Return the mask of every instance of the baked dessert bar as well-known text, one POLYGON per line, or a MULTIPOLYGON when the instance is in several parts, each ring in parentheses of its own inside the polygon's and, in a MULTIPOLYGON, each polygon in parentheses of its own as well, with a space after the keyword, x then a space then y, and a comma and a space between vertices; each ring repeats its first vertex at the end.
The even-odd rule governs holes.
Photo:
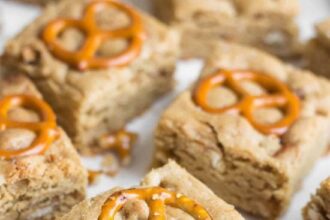
POLYGON ((322 182, 320 187, 317 191, 315 195, 312 196, 311 200, 306 206, 303 211, 303 215, 305 220, 329 220, 330 218, 330 178, 329 178, 322 182))
POLYGON ((301 179, 309 171, 313 164, 326 150, 329 143, 330 115, 330 83, 325 79, 317 77, 310 72, 298 69, 286 64, 267 54, 251 48, 220 42, 213 46, 214 50, 210 55, 200 80, 195 86, 179 95, 175 101, 166 109, 161 118, 155 133, 155 143, 156 147, 155 160, 156 164, 162 164, 170 158, 174 159, 191 173, 207 185, 217 194, 226 201, 250 213, 267 218, 276 218, 286 209, 293 193, 299 186, 301 179))
POLYGON ((313 39, 309 41, 305 49, 305 53, 307 61, 308 68, 315 72, 315 73, 320 74, 326 77, 330 78, 330 61, 329 63, 330 57, 330 18, 326 20, 317 24, 315 29, 316 29, 317 36, 313 39))
MULTIPOLYGON (((191 219, 238 220, 243 219, 237 211, 233 207, 217 197, 213 192, 183 169, 174 162, 171 161, 163 167, 153 170, 146 176, 138 188, 121 191, 121 189, 114 189, 104 193, 92 199, 86 200, 75 206, 70 212, 63 216, 60 220, 69 220, 73 219, 80 220, 111 219, 106 217, 107 212, 109 214, 111 209, 106 210, 107 205, 111 207, 110 202, 116 197, 125 201, 117 209, 118 213, 117 218, 121 217, 125 219, 154 219, 150 217, 151 213, 158 205, 149 205, 153 202, 155 204, 155 200, 160 199, 158 202, 168 205, 166 208, 167 219, 191 219), (186 206, 182 205, 183 198, 190 203, 195 203, 193 210, 205 210, 200 213, 199 218, 187 215, 183 210, 189 212, 192 204, 186 206), (126 201, 132 191, 140 195, 134 199, 126 201), (177 200, 173 202, 164 202, 169 193, 176 196, 169 199, 177 200), (156 192, 163 192, 162 194, 156 193, 152 195, 151 191, 156 192), (145 196, 145 202, 140 198, 145 196), (181 203, 181 210, 177 207, 181 203), (209 217, 204 217, 209 215, 209 217)), ((159 219, 163 219, 159 215, 159 219)))
POLYGON ((68 211, 71 207, 85 198, 85 192, 87 183, 87 174, 81 163, 78 155, 70 140, 65 133, 59 128, 56 129, 56 137, 52 136, 55 134, 51 124, 56 125, 52 118, 48 105, 41 101, 41 96, 32 83, 25 76, 11 72, 4 73, 4 68, 1 66, 0 81, 0 122, 1 126, 0 133, 0 220, 11 220, 18 219, 23 220, 46 219, 54 219, 54 217, 68 211), (45 121, 38 125, 38 121, 43 120, 43 116, 45 121), (41 116, 38 116, 37 111, 41 111, 41 116), (43 109, 38 109, 39 103, 43 109), (38 126, 43 127, 40 131, 38 126), (37 103, 36 106, 32 103, 37 103))
POLYGON ((173 74, 178 53, 178 36, 176 32, 171 30, 152 18, 141 13, 120 1, 106 0, 89 1, 85 0, 65 0, 55 4, 49 5, 37 19, 22 32, 8 43, 5 50, 6 63, 13 68, 15 67, 29 75, 58 115, 59 122, 64 128, 82 153, 87 153, 98 150, 98 137, 108 132, 113 132, 123 128, 128 121, 142 113, 158 98, 170 90, 174 84, 173 74))
POLYGON ((298 12, 298 0, 281 0, 277 1, 261 0, 254 1, 238 0, 154 0, 155 15, 162 20, 180 30, 182 34, 182 56, 186 58, 207 56, 210 50, 208 42, 223 40, 245 44, 260 48, 276 55, 287 58, 296 55, 298 31, 294 19, 298 12))

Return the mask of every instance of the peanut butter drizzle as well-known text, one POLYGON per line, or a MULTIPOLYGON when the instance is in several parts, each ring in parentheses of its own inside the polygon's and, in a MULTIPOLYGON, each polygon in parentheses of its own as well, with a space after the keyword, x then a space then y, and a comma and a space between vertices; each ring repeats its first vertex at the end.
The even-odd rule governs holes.
POLYGON ((166 206, 169 206, 183 210, 197 220, 212 220, 212 218, 206 209, 191 199, 181 194, 169 191, 169 190, 159 187, 152 187, 150 188, 146 188, 132 189, 124 190, 116 192, 109 197, 104 204, 100 215, 98 220, 114 220, 116 215, 123 207, 128 201, 136 199, 143 200, 148 204, 149 208, 149 220, 166 220, 166 206))
POLYGON ((298 97, 290 91, 286 85, 274 77, 265 74, 248 71, 239 71, 221 70, 205 78, 198 84, 194 94, 194 99, 197 105, 207 112, 216 114, 227 113, 240 113, 245 116, 248 121, 258 130, 263 133, 268 134, 283 135, 291 125, 300 115, 300 101, 298 97), (224 108, 214 108, 207 103, 207 96, 213 88, 224 85, 225 85, 238 94, 241 99, 238 103, 224 108), (281 108, 286 115, 278 122, 268 125, 257 122, 253 115, 256 108, 273 107, 281 108), (243 80, 249 80, 254 81, 268 90, 274 91, 274 94, 268 94, 256 96, 251 95, 238 83, 243 80))
POLYGON ((58 135, 57 129, 56 118, 54 113, 47 103, 40 99, 36 97, 24 95, 11 95, 13 96, 8 96, 0 100, 0 131, 4 131, 8 129, 18 128, 30 130, 38 134, 37 136, 31 145, 23 149, 15 150, 0 150, 0 158, 8 159, 39 154, 43 154, 50 146, 54 142, 58 135), (37 111, 40 116, 42 121, 38 122, 22 122, 14 121, 9 119, 8 114, 11 109, 17 107, 25 107, 37 111))
POLYGON ((53 55, 57 58, 82 71, 93 68, 97 69, 106 68, 117 66, 123 66, 128 64, 134 60, 140 54, 145 37, 145 35, 142 20, 138 12, 125 4, 115 0, 95 0, 87 5, 84 16, 80 20, 72 19, 67 19, 61 18, 54 20, 47 24, 42 33, 42 38, 45 43, 53 55), (131 25, 128 27, 122 28, 115 30, 104 30, 98 26, 95 20, 95 16, 97 12, 106 7, 113 7, 128 15, 131 20, 131 25), (71 51, 62 47, 58 40, 60 34, 69 28, 75 28, 81 30, 82 33, 85 33, 86 37, 85 41, 81 48, 77 51, 71 51), (127 48, 119 54, 108 57, 97 57, 97 52, 104 42, 109 39, 118 39, 120 38, 129 40, 129 44, 127 48))

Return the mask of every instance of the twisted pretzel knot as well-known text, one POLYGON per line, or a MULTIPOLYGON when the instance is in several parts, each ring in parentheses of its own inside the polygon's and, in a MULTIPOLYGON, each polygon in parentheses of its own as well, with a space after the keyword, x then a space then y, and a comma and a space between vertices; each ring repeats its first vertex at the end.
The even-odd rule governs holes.
POLYGON ((194 98, 196 103, 204 110, 211 113, 242 113, 252 125, 258 130, 266 134, 272 134, 281 135, 285 133, 293 122, 299 117, 300 111, 300 101, 297 96, 292 93, 285 84, 275 78, 265 74, 257 73, 250 71, 235 71, 221 70, 216 73, 205 78, 199 83, 195 91, 194 98), (241 99, 239 102, 233 105, 222 108, 214 108, 208 104, 207 97, 210 91, 214 88, 222 85, 226 85, 236 93, 238 94, 241 99), (253 114, 256 108, 262 108, 265 107, 274 107, 281 108, 285 113, 282 119, 272 124, 260 124, 255 118, 253 114), (255 96, 250 95, 239 83, 243 80, 249 80, 254 81, 266 89, 272 93, 255 96))
POLYGON ((150 209, 149 214, 149 220, 166 220, 165 209, 166 205, 177 208, 181 209, 196 219, 201 220, 211 220, 212 218, 204 208, 189 198, 183 195, 173 192, 172 192, 160 187, 152 187, 150 188, 133 189, 123 190, 115 193, 111 195, 103 205, 101 214, 98 219, 101 220, 114 220, 117 213, 122 209, 126 202, 137 199, 145 200, 148 205, 150 209))
POLYGON ((52 110, 45 102, 38 98, 32 96, 22 95, 15 95, 11 96, 8 96, 1 100, 0 101, 0 131, 3 131, 7 129, 18 128, 30 130, 38 134, 38 135, 35 139, 31 145, 23 149, 15 150, 0 150, 0 158, 11 159, 17 157, 19 157, 40 154, 44 153, 50 146, 57 136, 56 123, 56 119, 55 115, 52 110), (9 111, 13 108, 22 106, 27 108, 37 111, 41 117, 42 121, 38 122, 21 122, 10 120, 8 116, 9 111))
POLYGON ((49 23, 45 28, 42 34, 42 38, 55 57, 82 71, 91 68, 103 68, 126 65, 136 58, 140 53, 144 39, 144 31, 140 15, 130 7, 115 0, 96 0, 87 5, 84 16, 81 20, 71 19, 57 19, 49 23), (96 23, 95 18, 96 13, 104 8, 112 6, 128 15, 131 20, 131 26, 109 31, 101 29, 96 23), (62 47, 58 40, 59 35, 66 29, 71 27, 76 28, 82 31, 87 36, 83 45, 77 52, 70 51, 62 47), (97 51, 105 40, 110 39, 117 39, 120 38, 129 39, 130 42, 127 48, 119 54, 105 58, 97 57, 97 51))

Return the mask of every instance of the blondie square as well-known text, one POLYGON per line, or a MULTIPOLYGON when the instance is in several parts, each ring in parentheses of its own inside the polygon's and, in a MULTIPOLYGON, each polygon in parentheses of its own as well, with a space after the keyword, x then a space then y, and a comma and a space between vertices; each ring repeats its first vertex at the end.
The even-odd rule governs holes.
MULTIPOLYGON (((211 218, 193 218, 178 208, 173 208, 173 204, 166 207, 166 219, 203 219, 226 220, 239 220, 243 219, 237 211, 235 211, 234 207, 226 203, 215 195, 215 194, 202 183, 196 179, 174 162, 170 161, 168 164, 160 168, 153 170, 148 174, 146 176, 139 187, 134 189, 140 190, 156 187, 159 191, 159 187, 175 194, 178 199, 182 196, 186 196, 208 212, 211 218)), ((94 198, 86 200, 75 206, 70 212, 63 216, 60 220, 86 220, 105 219, 99 217, 101 214, 105 203, 111 195, 115 195, 121 189, 113 189, 94 198)), ((132 200, 127 202, 116 217, 127 219, 152 219, 148 215, 152 209, 148 208, 146 202, 139 200, 132 200)), ((153 195, 151 200, 157 199, 157 195, 153 195)), ((166 193, 161 196, 165 197, 166 193)), ((125 193, 121 194, 125 197, 125 193)))
POLYGON ((330 57, 330 18, 326 20, 317 24, 315 29, 317 34, 317 36, 308 42, 308 43, 305 49, 305 56, 306 54, 308 68, 315 72, 316 73, 324 76, 328 78, 330 78, 330 61, 329 63, 330 57))
MULTIPOLYGON (((24 155, 8 158, 5 153, 9 151, 18 152, 24 149, 37 140, 37 133, 21 128, 12 128, 4 129, 3 124, 4 120, 3 116, 4 106, 0 104, 1 113, 0 120, 1 124, 0 139, 0 220, 15 220, 54 219, 54 217, 70 210, 72 206, 84 199, 87 182, 87 174, 80 161, 78 154, 64 131, 59 128, 57 138, 53 141, 45 152, 37 154, 31 153, 24 155)), ((1 66, 0 81, 0 102, 12 95, 21 95, 35 97, 41 100, 41 96, 32 83, 25 76, 8 71, 5 75, 1 66)), ((19 107, 13 107, 8 113, 10 120, 18 122, 33 123, 39 121, 38 115, 30 109, 19 107)))
POLYGON ((161 118, 155 133, 155 143, 156 147, 155 160, 156 164, 162 164, 170 158, 175 160, 192 174, 206 184, 218 195, 226 201, 250 213, 267 218, 276 218, 286 209, 292 195, 299 185, 303 177, 309 171, 313 164, 326 150, 329 143, 330 125, 330 84, 327 80, 316 76, 310 72, 301 70, 286 64, 273 57, 255 49, 242 46, 219 42, 213 46, 214 50, 210 55, 200 81, 190 89, 184 92, 166 109, 161 118), (205 90, 209 85, 201 82, 213 83, 213 88, 207 94, 205 90), (206 104, 201 102, 205 101, 201 95, 205 97, 206 104))
POLYGON ((181 31, 182 39, 183 57, 188 58, 196 56, 203 57, 209 53, 208 42, 222 40, 250 45, 267 51, 282 57, 289 57, 294 56, 296 52, 298 31, 294 19, 298 12, 299 5, 297 0, 279 0, 275 1, 265 0, 256 0, 252 1, 242 0, 153 0, 155 9, 154 13, 161 19, 181 31))
POLYGON ((178 53, 178 34, 152 18, 119 1, 107 0, 90 1, 86 0, 64 0, 56 4, 49 5, 38 18, 16 37, 7 44, 5 52, 6 63, 10 66, 24 72, 29 75, 58 115, 59 122, 67 132, 75 144, 82 153, 88 153, 98 149, 98 138, 106 133, 116 131, 123 128, 127 122, 142 113, 157 99, 165 93, 170 91, 174 83, 173 75, 178 53), (45 33, 48 27, 48 35, 58 31, 62 24, 68 25, 67 29, 58 32, 56 41, 46 40, 45 33), (91 49, 94 57, 82 57, 91 55, 91 49), (64 56, 59 58, 59 52, 64 56))
POLYGON ((303 211, 303 215, 305 220, 329 220, 330 218, 330 178, 329 178, 322 182, 320 187, 317 191, 315 195, 312 196, 311 200, 306 206, 303 211))

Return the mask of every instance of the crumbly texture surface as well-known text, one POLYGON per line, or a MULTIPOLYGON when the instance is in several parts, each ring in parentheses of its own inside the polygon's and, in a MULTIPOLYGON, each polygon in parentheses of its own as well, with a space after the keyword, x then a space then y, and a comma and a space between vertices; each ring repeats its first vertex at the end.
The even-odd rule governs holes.
POLYGON ((298 43, 297 39, 298 33, 294 18, 297 14, 299 10, 298 0, 280 0, 276 1, 262 0, 251 1, 241 0, 153 0, 154 4, 154 13, 161 19, 177 28, 182 34, 182 56, 188 58, 197 56, 204 57, 209 54, 210 48, 205 46, 211 41, 223 40, 251 45, 267 51, 279 56, 288 58, 296 55, 298 51, 298 43))
MULTIPOLYGON (((325 151, 329 143, 330 125, 330 83, 325 79, 317 77, 310 72, 297 69, 283 63, 267 54, 251 48, 220 42, 213 46, 214 50, 206 64, 202 77, 212 73, 219 69, 234 69, 251 70, 271 75, 283 81, 301 99, 301 113, 299 118, 281 138, 274 135, 265 135, 254 128, 243 116, 236 114, 214 114, 206 112, 196 105, 192 98, 192 89, 185 91, 166 109, 161 118, 155 133, 155 143, 156 147, 155 160, 156 165, 165 163, 168 158, 172 158, 207 185, 217 194, 226 201, 248 212, 268 218, 278 217, 287 207, 293 193, 299 185, 304 175, 309 171, 313 164, 325 151)), ((215 107, 221 107, 233 104, 239 99, 230 89, 224 87, 210 91, 208 102, 215 107)), ((282 110, 270 108, 255 109, 255 118, 261 123, 274 123, 283 116, 282 110)), ((251 81, 244 81, 241 85, 253 95, 264 94, 266 90, 251 81)))
MULTIPOLYGON (((43 155, 38 155, 30 156, 8 160, 0 159, 0 220, 33 220, 54 219, 54 217, 66 212, 73 206, 85 198, 85 192, 87 183, 87 175, 85 170, 74 147, 64 131, 60 130, 60 136, 43 155)), ((32 83, 25 76, 11 73, 7 75, 0 73, 0 99, 6 95, 23 94, 41 96, 32 83)), ((9 129, 0 132, 0 149, 19 149, 29 146, 35 137, 34 133, 28 130, 22 129, 9 129)), ((10 118, 14 120, 30 122, 39 121, 38 117, 36 113, 23 108, 14 108, 9 113, 10 118)))
POLYGON ((329 178, 322 182, 320 187, 317 191, 315 195, 313 195, 310 201, 306 206, 303 211, 304 220, 329 220, 330 218, 330 178, 329 178))
MULTIPOLYGON (((243 220, 239 213, 234 208, 234 207, 228 204, 219 198, 209 189, 203 184, 174 162, 171 161, 163 167, 153 170, 145 177, 140 186, 141 187, 147 187, 160 186, 165 188, 185 195, 192 199, 196 202, 201 205, 207 210, 214 220, 243 220)), ((78 220, 96 220, 100 214, 102 206, 108 197, 113 193, 120 189, 113 189, 90 200, 85 200, 76 206, 67 214, 63 216, 60 220, 69 220, 73 219, 78 220)), ((126 204, 125 206, 119 214, 118 219, 133 219, 148 220, 148 206, 142 201, 133 201, 126 204)), ((194 219, 182 211, 177 209, 168 207, 167 210, 167 219, 194 219)))
POLYGON ((324 76, 328 78, 330 78, 330 61, 329 63, 330 57, 330 18, 326 20, 317 24, 316 27, 316 31, 317 35, 314 39, 310 40, 305 48, 304 54, 305 54, 306 59, 307 63, 307 67, 316 73, 324 76))
MULTIPOLYGON (((127 66, 100 70, 90 70, 83 72, 79 72, 54 57, 39 36, 46 24, 56 18, 81 18, 85 7, 89 0, 64 0, 59 3, 49 5, 38 18, 16 37, 7 44, 5 52, 6 63, 28 74, 36 84, 41 92, 57 113, 59 121, 72 139, 74 143, 82 153, 89 153, 97 149, 97 140, 100 135, 123 128, 129 120, 142 113, 158 98, 170 90, 174 83, 173 76, 178 50, 178 34, 152 18, 146 15, 141 14, 146 34, 146 38, 140 55, 131 63, 127 66)), ((122 13, 110 7, 96 14, 96 19, 99 26, 105 29, 116 29, 129 24, 129 18, 122 13)), ((60 40, 66 48, 77 49, 83 41, 84 35, 74 29, 69 29, 60 36, 60 40)), ((106 41, 98 52, 102 57, 117 53, 127 46, 124 40, 106 41)))

